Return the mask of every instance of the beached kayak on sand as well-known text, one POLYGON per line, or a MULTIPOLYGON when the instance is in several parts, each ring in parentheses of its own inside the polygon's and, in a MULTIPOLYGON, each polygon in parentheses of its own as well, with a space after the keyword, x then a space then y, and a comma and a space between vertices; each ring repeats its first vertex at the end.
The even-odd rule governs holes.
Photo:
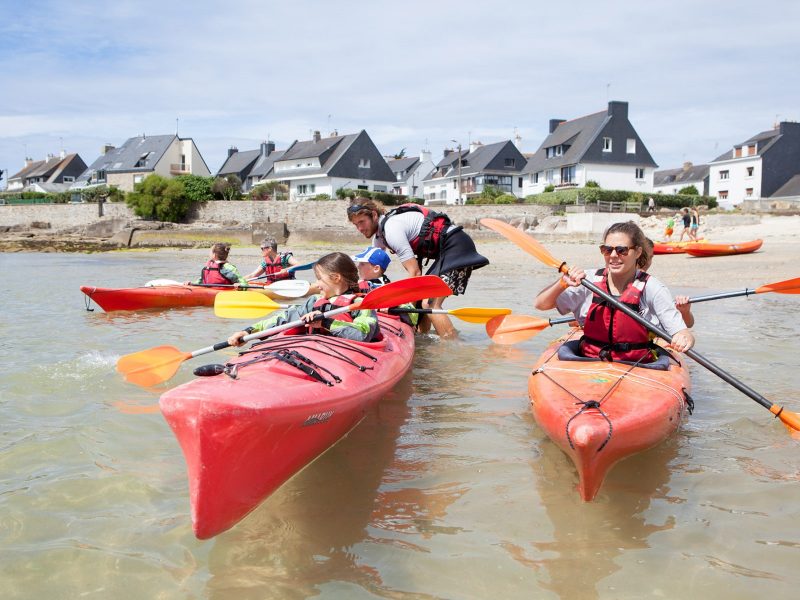
POLYGON ((705 239, 701 239, 696 241, 672 242, 654 242, 653 253, 657 255, 664 254, 671 254, 686 253, 686 247, 691 244, 706 244, 709 242, 705 239))
POLYGON ((687 409, 690 380, 682 355, 672 353, 674 360, 665 351, 655 363, 645 366, 634 366, 630 363, 600 361, 576 356, 581 330, 576 329, 549 346, 536 363, 529 378, 529 392, 533 416, 544 431, 574 462, 579 478, 579 492, 583 500, 590 501, 596 496, 609 469, 620 460, 661 443, 678 429, 687 409))
MULTIPOLYGON (((80 286, 81 291, 105 311, 159 309, 202 306, 213 306, 216 295, 222 291, 230 291, 232 287, 205 287, 197 285, 184 285, 176 282, 171 285, 144 286, 128 288, 108 288, 89 286, 80 286)), ((255 284, 248 289, 261 292, 272 298, 295 298, 307 295, 309 291, 309 282, 302 280, 285 280, 262 286, 255 284)))
POLYGON ((362 343, 325 335, 292 334, 290 330, 267 340, 227 363, 227 373, 198 378, 162 394, 159 403, 162 413, 179 441, 187 464, 193 529, 199 539, 212 537, 232 527, 286 481, 339 440, 361 421, 368 409, 390 391, 411 367, 415 344, 413 330, 395 317, 380 313, 382 340, 370 343, 362 343))
POLYGON ((691 244, 685 247, 686 253, 692 256, 701 257, 719 256, 751 253, 761 248, 763 241, 761 239, 740 243, 718 244, 691 244))

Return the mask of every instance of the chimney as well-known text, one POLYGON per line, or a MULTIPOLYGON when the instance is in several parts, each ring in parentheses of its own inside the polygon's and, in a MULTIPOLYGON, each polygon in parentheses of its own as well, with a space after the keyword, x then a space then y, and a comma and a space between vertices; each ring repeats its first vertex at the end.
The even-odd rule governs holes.
POLYGON ((610 101, 608 104, 608 109, 607 114, 612 117, 616 117, 627 120, 628 118, 628 103, 620 101, 610 101))
POLYGON ((469 153, 474 152, 477 148, 483 146, 482 142, 478 141, 474 141, 476 142, 470 142, 469 147, 469 153))
POLYGON ((227 155, 229 159, 233 154, 234 154, 238 152, 238 148, 235 146, 231 146, 228 150, 227 155))
POLYGON ((330 133, 329 137, 336 137, 340 134, 338 134, 338 130, 334 129, 335 130, 330 133))
POLYGON ((556 129, 561 123, 565 122, 565 119, 550 119, 549 122, 549 133, 553 133, 556 129))
POLYGON ((62 149, 59 154, 60 159, 62 160, 65 158, 66 154, 64 149, 62 149))
POLYGON ((420 155, 420 161, 422 162, 429 161, 432 159, 431 152, 428 150, 421 150, 420 155))
POLYGON ((109 143, 107 143, 102 146, 101 147, 101 155, 104 155, 111 151, 115 149, 115 147, 109 143))
POLYGON ((693 166, 693 163, 689 161, 683 163, 683 171, 686 172, 690 170, 693 166))
POLYGON ((260 144, 260 153, 262 157, 268 157, 271 153, 275 151, 275 145, 273 142, 265 141, 260 144))
POLYGON ((321 140, 321 136, 320 131, 316 130, 313 133, 313 140, 315 143, 319 143, 321 140))
POLYGON ((34 162, 32 158, 28 157, 26 157, 25 160, 25 166, 27 167, 29 166, 34 162))
POLYGON ((454 152, 454 150, 447 148, 445 148, 443 152, 443 156, 446 157, 450 155, 450 154, 454 152))

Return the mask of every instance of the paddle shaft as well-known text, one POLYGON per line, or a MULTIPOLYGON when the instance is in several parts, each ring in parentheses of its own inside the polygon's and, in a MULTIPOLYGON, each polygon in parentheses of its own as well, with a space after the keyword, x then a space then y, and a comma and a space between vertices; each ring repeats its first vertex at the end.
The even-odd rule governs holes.
MULTIPOLYGON (((774 404, 734 377, 692 349, 688 349, 685 354, 740 391, 766 408, 771 410, 774 404)), ((668 342, 672 342, 672 337, 667 332, 656 326, 606 292, 584 278, 581 280, 581 284, 605 300, 656 335, 664 339, 668 342)))
MULTIPOLYGON (((311 262, 305 264, 293 266, 287 269, 287 273, 292 273, 296 271, 305 270, 310 270, 316 262, 311 262)), ((253 281, 275 277, 275 274, 266 274, 254 278, 249 281, 253 281)))
POLYGON ((758 293, 755 289, 751 289, 747 289, 738 291, 713 294, 689 298, 689 303, 696 303, 708 301, 749 295, 758 293))
MULTIPOLYGON (((301 319, 264 330, 247 335, 241 338, 243 343, 256 339, 259 339, 296 327, 302 326, 307 322, 301 319)), ((232 346, 229 342, 225 341, 191 352, 190 357, 191 358, 221 350, 232 346)), ((352 305, 335 309, 322 314, 320 318, 326 318, 347 312, 353 309, 357 309, 360 305, 354 304, 352 305)))

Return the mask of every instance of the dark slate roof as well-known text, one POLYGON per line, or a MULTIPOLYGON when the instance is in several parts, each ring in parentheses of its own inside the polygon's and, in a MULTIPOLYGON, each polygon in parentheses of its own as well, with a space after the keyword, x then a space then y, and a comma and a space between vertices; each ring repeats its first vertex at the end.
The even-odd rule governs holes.
POLYGON ((386 161, 389 167, 395 174, 400 173, 407 174, 412 166, 419 161, 419 157, 406 157, 399 159, 390 159, 386 161))
POLYGON ((273 151, 267 156, 260 156, 251 169, 249 176, 261 178, 267 176, 272 170, 275 161, 281 160, 285 152, 282 150, 280 151, 273 151))
POLYGON ((528 161, 522 173, 531 173, 578 163, 609 117, 607 110, 560 123, 556 129, 548 135, 533 156, 528 161), (562 156, 546 159, 546 148, 569 143, 569 148, 562 156))
POLYGON ((113 172, 148 172, 153 170, 156 164, 164 154, 176 136, 172 135, 159 135, 155 136, 139 136, 128 139, 121 147, 110 150, 96 159, 89 167, 75 182, 88 180, 92 172, 104 170, 108 173, 113 172), (144 165, 140 167, 134 167, 145 153, 149 153, 144 165))
POLYGON ((49 178, 52 173, 54 172, 63 159, 59 156, 52 156, 44 160, 39 162, 37 167, 28 172, 25 176, 26 178, 41 177, 49 178))
POLYGON ((339 159, 356 139, 359 134, 348 134, 348 135, 323 138, 317 143, 313 140, 303 141, 295 141, 283 154, 279 161, 297 160, 309 158, 318 158, 320 166, 316 167, 292 169, 291 176, 301 176, 319 174, 326 174, 329 170, 339 159))
POLYGON ((796 196, 800 196, 800 174, 798 174, 789 179, 788 181, 770 196, 770 198, 796 196))
MULTIPOLYGON (((459 156, 459 151, 452 151, 447 155, 442 158, 436 165, 437 170, 445 167, 449 167, 453 165, 457 160, 459 156)), ((469 149, 467 148, 461 150, 460 156, 464 156, 469 153, 469 149)))
POLYGON ((701 165, 692 165, 687 168, 670 169, 658 171, 655 170, 653 186, 659 186, 673 184, 687 184, 697 182, 702 182, 709 174, 710 165, 706 164, 701 165))
POLYGON ((251 150, 249 151, 237 151, 230 155, 219 169, 217 176, 222 176, 230 174, 239 174, 248 169, 260 155, 261 150, 251 150))
MULTIPOLYGON (((509 139, 508 140, 485 145, 479 145, 472 151, 462 152, 461 177, 485 172, 510 173, 520 173, 526 164, 526 159, 513 144, 509 139), (515 167, 507 167, 493 162, 510 144, 511 153, 515 155, 515 167)), ((425 180, 453 177, 458 174, 458 161, 454 159, 444 169, 440 167, 425 179, 425 180)))
POLYGON ((20 171, 9 177, 9 179, 21 179, 25 178, 29 176, 28 174, 40 168, 47 161, 42 160, 38 161, 34 161, 22 168, 20 171))
MULTIPOLYGON (((781 135, 779 129, 771 129, 757 134, 745 141, 734 145, 731 149, 725 152, 713 160, 712 163, 731 159, 735 158, 735 149, 746 146, 755 142, 757 143, 757 151, 756 155, 760 156, 779 139, 781 135)), ((739 158, 748 158, 746 155, 739 158)))

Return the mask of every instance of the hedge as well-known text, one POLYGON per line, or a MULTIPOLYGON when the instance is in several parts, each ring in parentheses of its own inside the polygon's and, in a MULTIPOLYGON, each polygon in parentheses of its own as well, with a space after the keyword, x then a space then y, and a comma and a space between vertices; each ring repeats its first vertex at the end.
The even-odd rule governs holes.
POLYGON ((609 202, 638 202, 645 208, 649 197, 653 197, 657 207, 682 208, 688 206, 705 205, 709 208, 717 208, 717 198, 710 196, 703 196, 638 192, 622 190, 609 190, 598 188, 571 188, 557 191, 531 195, 525 197, 525 203, 549 205, 563 205, 576 204, 579 197, 587 204, 592 204, 598 201, 609 202))

